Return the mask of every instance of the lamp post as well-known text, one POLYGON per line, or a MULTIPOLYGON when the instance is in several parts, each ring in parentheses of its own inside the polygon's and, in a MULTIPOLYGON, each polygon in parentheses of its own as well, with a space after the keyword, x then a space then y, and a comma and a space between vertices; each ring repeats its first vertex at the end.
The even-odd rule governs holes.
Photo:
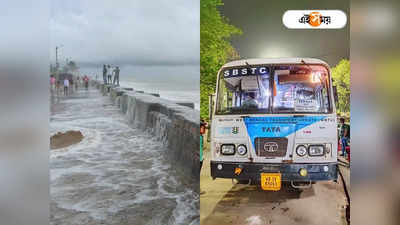
POLYGON ((55 54, 56 60, 56 78, 58 81, 59 77, 59 70, 58 55, 58 49, 64 46, 62 45, 58 46, 57 45, 55 49, 56 51, 56 56, 55 54))
POLYGON ((62 45, 58 46, 56 46, 56 66, 57 70, 59 66, 58 59, 58 49, 64 46, 62 45))

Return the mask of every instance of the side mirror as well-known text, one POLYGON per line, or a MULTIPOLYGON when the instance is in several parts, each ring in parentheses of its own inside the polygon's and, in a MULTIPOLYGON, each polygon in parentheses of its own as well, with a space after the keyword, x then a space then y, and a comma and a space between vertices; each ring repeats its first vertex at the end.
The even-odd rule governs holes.
POLYGON ((210 122, 212 120, 212 116, 214 109, 213 110, 214 104, 214 96, 215 95, 211 94, 209 96, 209 110, 208 115, 209 113, 209 118, 210 122))
POLYGON ((338 103, 338 97, 337 90, 337 86, 333 86, 333 91, 334 99, 335 103, 338 103))
MULTIPOLYGON (((208 111, 209 117, 209 124, 213 123, 212 122, 212 117, 214 110, 214 95, 212 94, 210 95, 209 96, 209 113, 208 111)), ((211 129, 209 129, 207 133, 207 142, 210 142, 211 133, 211 129)))

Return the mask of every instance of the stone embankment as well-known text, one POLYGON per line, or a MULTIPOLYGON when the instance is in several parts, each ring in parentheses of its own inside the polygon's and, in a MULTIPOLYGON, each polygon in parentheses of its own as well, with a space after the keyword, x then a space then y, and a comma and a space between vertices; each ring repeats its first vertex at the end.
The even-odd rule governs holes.
POLYGON ((109 95, 114 104, 119 107, 122 113, 126 115, 130 124, 141 129, 148 130, 161 140, 168 148, 171 159, 182 165, 185 173, 189 173, 195 178, 199 178, 199 124, 200 112, 194 109, 194 103, 188 102, 175 102, 164 99, 158 94, 154 93, 147 93, 131 88, 117 87, 113 85, 105 85, 98 82, 93 82, 93 85, 97 87, 104 95, 109 95))

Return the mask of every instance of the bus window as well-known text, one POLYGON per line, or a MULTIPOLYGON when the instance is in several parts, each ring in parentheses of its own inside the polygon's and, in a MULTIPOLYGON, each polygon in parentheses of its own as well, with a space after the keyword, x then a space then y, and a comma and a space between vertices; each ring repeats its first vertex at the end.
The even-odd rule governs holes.
POLYGON ((332 111, 331 107, 329 91, 329 78, 328 71, 323 65, 289 65, 285 66, 276 66, 272 68, 266 67, 255 67, 251 70, 244 68, 240 68, 236 69, 236 74, 230 73, 231 68, 223 71, 219 77, 219 81, 217 101, 217 114, 248 114, 283 113, 328 113, 332 111), (258 74, 249 74, 245 71, 258 71, 268 71, 268 73, 258 74), (237 71, 243 71, 247 74, 240 74, 237 71), (274 74, 270 75, 269 70, 274 74))
POLYGON ((298 113, 325 113, 329 112, 329 106, 330 108, 328 93, 328 71, 322 66, 302 66, 293 66, 288 70, 283 70, 279 67, 275 68, 274 79, 274 85, 276 89, 276 92, 273 98, 273 112, 298 113))
POLYGON ((243 113, 266 113, 269 111, 270 99, 271 93, 269 85, 270 80, 269 75, 252 75, 254 76, 233 77, 225 78, 224 76, 220 76, 220 80, 218 89, 217 114, 243 113))

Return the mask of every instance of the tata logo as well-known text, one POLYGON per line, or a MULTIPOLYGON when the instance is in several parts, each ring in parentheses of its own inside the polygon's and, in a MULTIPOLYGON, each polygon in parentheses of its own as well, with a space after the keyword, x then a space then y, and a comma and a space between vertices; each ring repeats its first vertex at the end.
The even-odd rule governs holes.
POLYGON ((262 131, 265 132, 280 132, 280 127, 262 127, 262 131))
POLYGON ((275 142, 266 142, 263 147, 266 152, 272 153, 278 151, 278 144, 275 142))

